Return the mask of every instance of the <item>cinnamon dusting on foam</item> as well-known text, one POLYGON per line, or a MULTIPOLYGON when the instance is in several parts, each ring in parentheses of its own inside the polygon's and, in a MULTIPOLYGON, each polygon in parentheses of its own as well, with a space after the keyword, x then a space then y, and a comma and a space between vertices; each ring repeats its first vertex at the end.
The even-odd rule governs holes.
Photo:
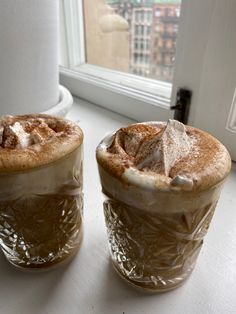
POLYGON ((57 117, 47 115, 39 114, 37 115, 7 116, 0 118, 0 170, 4 172, 12 171, 16 171, 33 168, 47 164, 65 156, 77 148, 82 142, 83 138, 83 134, 80 128, 73 122, 57 117))
POLYGON ((133 184, 137 185, 157 187, 166 190, 181 190, 190 191, 196 189, 203 189, 222 181, 230 170, 231 164, 230 156, 224 146, 217 140, 207 133, 189 126, 186 126, 179 122, 174 120, 169 120, 168 123, 160 122, 156 122, 138 123, 119 130, 114 134, 106 138, 97 148, 97 159, 100 165, 110 173, 119 178, 133 184))

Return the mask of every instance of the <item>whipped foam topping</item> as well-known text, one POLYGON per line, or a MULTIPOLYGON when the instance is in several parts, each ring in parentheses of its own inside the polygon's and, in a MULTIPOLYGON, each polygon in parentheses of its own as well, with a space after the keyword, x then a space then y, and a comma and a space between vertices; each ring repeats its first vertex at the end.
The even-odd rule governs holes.
POLYGON ((0 130, 0 146, 4 148, 13 149, 26 149, 32 145, 41 143, 46 141, 52 137, 56 135, 56 132, 46 124, 44 120, 39 118, 39 119, 32 121, 20 121, 12 122, 10 115, 6 119, 1 121, 0 130))
POLYGON ((106 137, 100 144, 97 149, 97 159, 99 164, 110 173, 116 177, 132 184, 148 188, 152 187, 164 190, 181 190, 190 191, 194 189, 203 189, 222 180, 229 171, 231 166, 230 156, 224 146, 216 139, 209 134, 200 130, 183 124, 175 120, 169 120, 167 123, 163 122, 150 122, 133 124, 125 128, 120 129, 116 133, 106 137))
POLYGON ((75 150, 80 148, 83 141, 83 133, 79 126, 71 121, 58 117, 42 114, 32 114, 30 115, 8 116, 4 116, 0 118, 0 172, 19 171, 34 168, 45 165, 67 156, 75 150))
POLYGON ((26 148, 30 146, 32 141, 31 142, 31 137, 29 133, 25 132, 22 126, 18 121, 11 126, 6 126, 3 131, 2 142, 4 147, 7 148, 18 148, 22 149, 26 148))
POLYGON ((140 170, 150 170, 157 173, 162 174, 169 176, 170 171, 177 161, 185 157, 189 154, 192 144, 191 138, 187 135, 185 127, 183 124, 175 120, 169 120, 165 129, 142 143, 139 148, 135 159, 135 163, 136 167, 140 170))

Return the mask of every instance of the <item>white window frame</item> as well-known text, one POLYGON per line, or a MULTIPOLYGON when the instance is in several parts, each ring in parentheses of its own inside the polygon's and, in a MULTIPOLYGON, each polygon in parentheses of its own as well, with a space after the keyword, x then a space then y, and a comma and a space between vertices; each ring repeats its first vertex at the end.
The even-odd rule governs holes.
POLYGON ((159 119, 168 119, 174 114, 170 111, 172 84, 165 82, 149 79, 126 73, 111 70, 85 63, 84 30, 81 14, 83 10, 82 0, 60 0, 65 13, 66 32, 65 34, 67 39, 65 41, 68 45, 68 67, 60 67, 60 83, 69 88, 74 95, 85 99, 98 105, 127 116, 137 120, 150 120, 150 118, 156 116, 156 110, 157 106, 159 119))
POLYGON ((65 39, 64 41, 66 45, 67 55, 67 63, 66 65, 69 69, 74 67, 85 63, 85 56, 84 33, 84 28, 83 19, 81 18, 83 10, 83 5, 82 0, 60 0, 60 17, 63 21, 65 25, 65 32, 64 30, 65 39))
POLYGON ((226 128, 228 131, 232 131, 231 132, 236 134, 236 88, 235 91, 232 103, 230 109, 227 121, 226 128))

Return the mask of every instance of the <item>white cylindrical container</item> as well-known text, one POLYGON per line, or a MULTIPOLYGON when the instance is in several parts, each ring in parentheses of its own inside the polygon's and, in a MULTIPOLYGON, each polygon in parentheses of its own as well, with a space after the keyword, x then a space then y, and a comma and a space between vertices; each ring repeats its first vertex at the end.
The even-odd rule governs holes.
POLYGON ((9 114, 13 114, 34 113, 46 111, 58 104, 59 100, 58 54, 58 27, 59 23, 58 0, 23 0, 19 1, 15 0, 4 0, 0 2, 0 115, 9 114))

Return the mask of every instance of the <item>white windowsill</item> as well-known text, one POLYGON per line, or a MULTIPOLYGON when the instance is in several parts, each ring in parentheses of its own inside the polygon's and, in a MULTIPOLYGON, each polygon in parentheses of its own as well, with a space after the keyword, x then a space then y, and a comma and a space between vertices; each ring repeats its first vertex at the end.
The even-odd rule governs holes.
POLYGON ((75 70, 60 67, 60 81, 62 85, 68 88, 73 95, 81 98, 110 110, 113 110, 118 113, 139 121, 146 120, 150 120, 158 116, 159 119, 166 120, 173 116, 173 111, 170 110, 171 100, 171 83, 155 82, 149 79, 145 79, 129 74, 110 70, 86 64, 81 66, 75 70))
POLYGON ((235 184, 236 180, 236 165, 235 163, 223 191, 218 206, 195 269, 189 280, 180 288, 171 292, 158 295, 151 295, 143 294, 134 290, 118 277, 109 264, 107 241, 103 215, 101 191, 95 159, 95 150, 97 145, 106 134, 133 121, 120 115, 75 98, 75 102, 67 118, 78 121, 84 132, 84 193, 85 197, 84 210, 84 240, 80 251, 70 265, 51 272, 37 274, 33 273, 23 273, 13 268, 0 256, 1 291, 0 296, 0 312, 6 314, 39 314, 43 313, 58 314, 87 314, 91 313, 98 314, 137 314, 146 313, 150 314, 215 313, 235 313, 236 307, 235 299, 236 291, 236 210, 235 184))

